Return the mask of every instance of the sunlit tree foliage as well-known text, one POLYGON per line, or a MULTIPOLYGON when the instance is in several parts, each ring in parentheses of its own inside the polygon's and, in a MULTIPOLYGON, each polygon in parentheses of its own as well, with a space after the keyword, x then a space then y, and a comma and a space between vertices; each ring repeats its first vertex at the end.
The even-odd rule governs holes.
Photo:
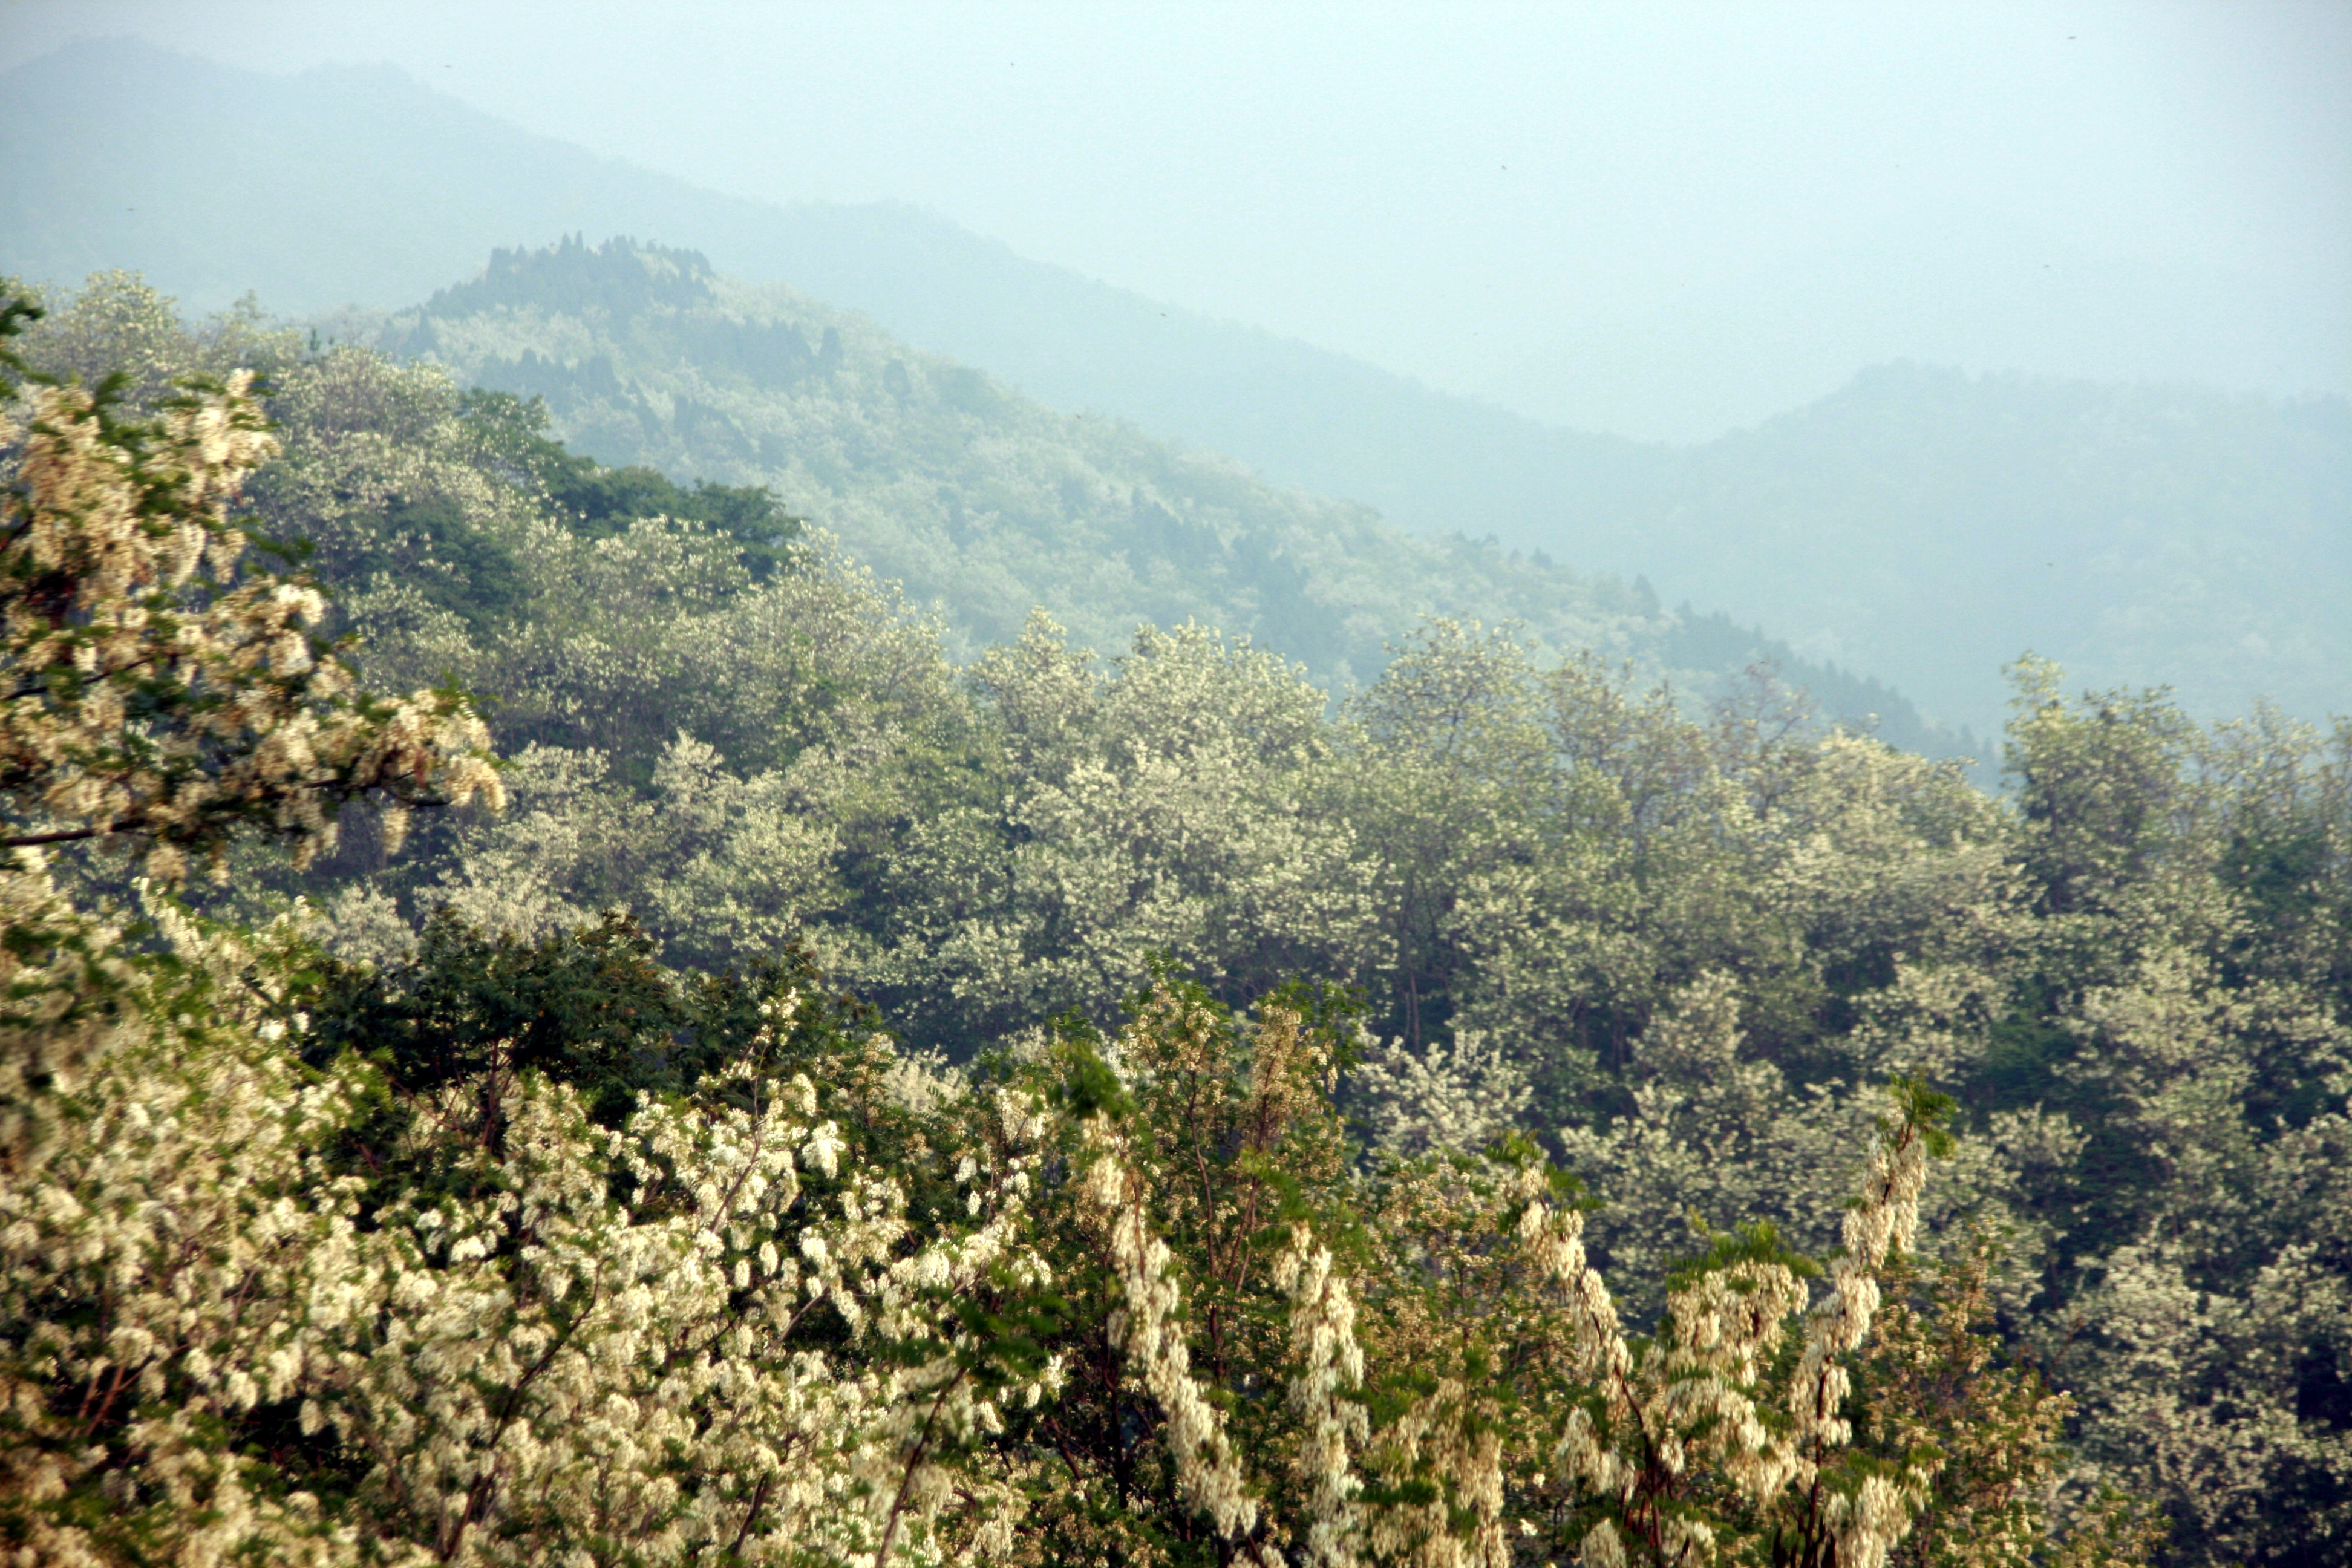
POLYGON ((329 760, 230 786, 197 839, 227 882, 171 898, 87 847, 7 873, 0 1543, 31 1560, 644 1561, 1427 1563, 2334 1562, 2352 1521, 2352 740, 2271 715, 2200 729, 2157 693, 2070 694, 2047 666, 2020 666, 2005 793, 1811 719, 1769 672, 1712 708, 1467 622, 1427 621, 1370 688, 1333 703, 1277 658, 1204 627, 1146 628, 1102 658, 1046 619, 958 668, 930 619, 812 530, 591 499, 651 489, 550 447, 526 410, 463 397, 433 368, 288 342, 238 318, 193 331, 115 279, 42 321, 26 354, 60 374, 134 368, 119 401, 37 385, 20 418, 12 519, 142 518, 103 535, 133 562, 9 645, 25 724, 64 702, 65 645, 223 616, 247 584, 299 594, 304 655, 348 687, 226 655, 113 710, 87 707, 18 796, 26 835, 142 830, 126 810, 58 815, 187 726, 211 781, 289 722, 395 725, 370 683, 457 727, 484 692, 509 806, 421 812, 397 858, 400 797, 488 789, 478 731, 445 728, 386 777, 329 760), (240 483, 268 533, 312 537, 318 589, 235 566, 226 498, 240 483), (240 675, 278 694, 235 737, 203 729, 240 675), (48 424, 116 510, 64 504, 48 424), (322 852, 304 873, 243 826, 291 829, 322 852))

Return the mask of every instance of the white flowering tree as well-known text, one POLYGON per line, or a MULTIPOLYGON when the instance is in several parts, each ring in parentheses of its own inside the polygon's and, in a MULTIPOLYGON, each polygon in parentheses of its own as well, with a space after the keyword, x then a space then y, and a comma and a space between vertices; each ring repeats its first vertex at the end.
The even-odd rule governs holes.
POLYGON ((953 1306, 977 1290, 1031 1294, 1051 1281, 1027 1226, 1041 1118, 1020 1096, 996 1097, 986 1155, 929 1175, 923 1214, 909 1205, 925 1163, 889 1159, 919 1134, 887 1041, 854 1037, 811 1057, 792 993, 766 996, 740 1054, 688 1100, 645 1100, 615 1127, 597 1122, 580 1090, 499 1058, 421 1092, 404 1093, 351 1053, 320 1075, 298 1063, 305 1020, 281 979, 307 962, 286 931, 257 946, 155 906, 173 956, 140 955, 20 867, 0 880, 7 924, 0 1048, 0 1542, 26 1561, 540 1562, 620 1549, 633 1561, 927 1562, 1004 1542, 1010 1501, 952 1461, 1059 1385, 1059 1363, 953 1306))
MULTIPOLYGON (((299 863, 332 840, 337 807, 371 793, 387 801, 395 824, 411 805, 499 795, 483 728, 462 694, 444 690, 383 700, 363 690, 340 655, 313 637, 325 600, 310 582, 251 568, 233 510, 247 475, 277 449, 244 372, 220 385, 189 390, 150 422, 120 416, 110 389, 32 382, 0 419, 0 441, 11 453, 0 505, 0 647, 7 687, 0 723, 0 847, 19 847, 95 839, 142 845, 150 875, 176 881, 194 857, 217 862, 235 831, 249 826, 290 839, 299 863)), ((14 329, 27 307, 0 306, 0 331, 14 329)))
POLYGON ((1163 982, 1114 1040, 1059 1043, 1070 1188, 1039 1219, 1066 1228, 1066 1388, 1017 1433, 1047 1458, 1030 1502, 1045 1561, 1113 1560, 1486 1568, 1570 1557, 1589 1563, 2009 1562, 2060 1548, 2082 1563, 2139 1562, 2147 1538, 2126 1509, 2104 1503, 2058 1531, 2047 1506, 2067 1402, 1998 1358, 1985 1335, 1981 1258, 1921 1283, 1918 1205, 1950 1104, 1910 1084, 1879 1099, 1880 1120, 1824 1153, 1856 1184, 1825 1272, 1788 1250, 1766 1225, 1713 1237, 1668 1273, 1654 1331, 1633 1332, 1583 1246, 1586 1200, 1525 1140, 1503 1140, 1490 1154, 1400 1160, 1353 1176, 1327 1089, 1353 1030, 1329 997, 1293 991, 1237 1021, 1194 986, 1163 982))
POLYGON ((870 972, 890 990, 945 1016, 933 1026, 977 1043, 1073 1005, 1107 1019, 1145 974, 1152 954, 1169 955, 1236 1003, 1299 972, 1341 973, 1370 955, 1374 895, 1348 825, 1326 809, 1332 759, 1320 731, 1321 698, 1286 662, 1192 624, 1167 633, 1145 627, 1106 673, 1040 613, 1013 645, 986 653, 972 670, 1002 735, 1003 763, 978 774, 971 791, 916 819, 879 868, 892 904, 879 914, 889 945, 870 972))

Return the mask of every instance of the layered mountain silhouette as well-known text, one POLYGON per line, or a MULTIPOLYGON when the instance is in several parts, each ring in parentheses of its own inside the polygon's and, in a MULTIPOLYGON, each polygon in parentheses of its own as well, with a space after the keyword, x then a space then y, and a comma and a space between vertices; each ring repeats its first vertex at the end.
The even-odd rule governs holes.
POLYGON ((1061 414, 956 361, 919 351, 856 313, 833 309, 784 287, 726 278, 696 252, 616 240, 593 247, 575 237, 544 248, 495 252, 486 270, 403 312, 345 315, 331 323, 345 336, 404 358, 436 361, 468 384, 541 400, 564 442, 605 462, 770 487, 788 511, 818 523, 937 613, 959 656, 1014 638, 1035 606, 1099 651, 1121 649, 1139 624, 1198 620, 1297 660, 1327 689, 1341 692, 1370 679, 1425 615, 1511 625, 1554 657, 1593 650, 1699 700, 1744 698, 1749 665, 1770 662, 1832 719, 1875 722, 1887 740, 1920 750, 1966 749, 1967 739, 1932 731, 1896 692, 1807 660, 1756 628, 1660 605, 1648 587, 1458 534, 1429 539, 1404 532, 1368 506, 1270 485, 1227 458, 1161 441, 1123 421, 1061 414))
POLYGON ((1587 574, 1645 575, 1670 603, 1688 599, 1741 626, 1761 622, 1805 660, 1871 671, 1913 697, 1930 718, 1986 730, 2001 713, 2000 666, 2028 647, 2062 660, 2080 684, 2173 684, 2195 711, 2231 712, 2265 695, 2308 717, 2352 705, 2352 413, 2341 399, 2287 405, 2188 388, 2135 388, 1882 366, 1822 402, 1706 444, 1678 448, 1554 429, 1361 363, 1087 279, 905 206, 748 203, 530 134, 379 67, 268 77, 120 40, 80 44, 0 78, 0 269, 61 285, 99 268, 131 267, 199 310, 252 292, 278 314, 311 314, 348 303, 398 309, 478 269, 494 247, 540 247, 562 234, 636 236, 700 251, 719 274, 789 285, 1066 414, 1109 415, 1189 446, 1233 454, 1271 481, 1360 502, 1424 539, 1460 534, 1557 558, 1587 574))

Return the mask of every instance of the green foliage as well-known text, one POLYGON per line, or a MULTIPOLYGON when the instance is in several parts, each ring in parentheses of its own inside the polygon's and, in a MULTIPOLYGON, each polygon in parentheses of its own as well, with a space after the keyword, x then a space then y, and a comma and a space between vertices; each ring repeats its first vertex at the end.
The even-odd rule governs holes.
MULTIPOLYGON (((893 1172, 917 1234, 947 1237, 974 1188, 959 1169, 1008 1171, 1025 1116, 1058 1113, 1034 1190, 1054 1279, 998 1279, 957 1299, 959 1376, 1008 1387, 1056 1352, 1072 1367, 1066 1399, 1010 1418, 1002 1476, 1039 1510, 1043 1561, 1212 1560, 1226 1549, 1160 1436, 1175 1415, 1121 1368, 1129 1289, 1079 1184, 1116 1135, 1146 1183, 1205 1401, 1250 1461, 1295 1453, 1307 1419, 1278 1389, 1301 1368, 1275 1268, 1304 1224, 1357 1289, 1371 1371, 1345 1402, 1391 1436, 1358 1448, 1365 1501, 1433 1542, 1468 1538, 1484 1503, 1396 1426, 1414 1410, 1454 1433, 1535 1431, 1580 1400, 1511 1237, 1528 1213, 1575 1214, 1644 1355, 1696 1321, 1672 1293, 1851 1255, 1847 1201, 1890 1127, 1950 1155, 1923 1198, 1916 1251, 1888 1274, 1890 1359, 1856 1373, 1850 1489, 1946 1455, 1931 1512, 2040 1531, 2050 1495, 2086 1563, 2137 1550, 2109 1490, 2151 1495, 2171 1520, 2172 1563, 2294 1559, 2352 1510, 2347 1093, 2352 1087, 2352 728, 2322 734, 2270 713, 2204 729, 2158 693, 2068 693, 2050 666, 2023 666, 2004 797, 1939 764, 1821 724, 1763 668, 1696 704, 1623 665, 1554 658, 1515 634, 1436 618, 1393 647, 1380 679, 1335 704, 1294 665, 1193 624, 1121 636, 1103 659, 1045 616, 958 667, 944 633, 814 531, 764 577, 727 521, 628 516, 656 487, 565 453, 530 405, 341 349, 284 365, 273 411, 288 452, 257 483, 272 530, 315 524, 319 560, 378 670, 453 671, 496 695, 511 811, 429 822, 397 863, 352 818, 341 850, 307 879, 242 858, 212 910, 257 920, 292 896, 334 960, 310 1000, 310 1064, 378 1085, 338 1170, 465 1190, 533 1082, 576 1089, 587 1126, 619 1128, 643 1106, 722 1106, 741 1063, 806 1074, 845 1144, 893 1172), (424 1106, 471 1152, 409 1163, 424 1106)), ((1499 1495, 1569 1552, 1601 1505, 1538 1497, 1549 1461, 1507 1476, 1499 1495)), ((855 328, 791 383, 827 419, 827 381, 879 374, 855 328)), ((725 289, 683 265, 649 310, 705 310, 725 289)), ((983 402, 969 384, 943 404, 918 362, 903 370, 908 418, 983 402)), ((1651 1526, 1719 1507, 1654 1469, 1651 1526)), ((1307 1517, 1278 1465, 1247 1480, 1283 1531, 1307 1517)), ((1972 1524, 1914 1560, 1971 1563, 1972 1524)), ((851 1327, 814 1310, 808 1331, 836 1347, 851 1327)))
POLYGON ((2187 754, 2198 736, 2163 693, 2115 694, 2086 713, 2069 707, 2061 693, 2059 670, 2043 661, 2028 660, 2013 670, 2019 721, 2012 725, 2006 767, 2018 780, 2020 812, 2031 833, 2026 864, 2046 913, 2113 912, 2123 889, 2146 880, 2166 851, 2187 754))
POLYGON ((403 500, 394 503, 382 514, 382 542, 360 546, 337 563, 344 574, 362 579, 404 569, 405 549, 415 548, 448 570, 445 573, 416 573, 413 579, 425 604, 456 616, 477 639, 495 637, 513 624, 527 600, 526 579, 511 547, 468 521, 459 506, 446 498, 421 501, 403 500))
POLYGON ((713 1064, 711 1047, 688 1033, 695 1019, 674 977, 656 963, 653 942, 624 916, 610 916, 597 924, 533 943, 474 931, 445 910, 426 921, 413 956, 384 967, 338 965, 312 1005, 313 1030, 307 1058, 320 1066, 349 1051, 378 1065, 398 1093, 421 1096, 496 1069, 541 1073, 581 1089, 597 1120, 614 1125, 625 1117, 639 1092, 677 1093, 691 1089, 713 1064))
POLYGON ((626 532, 630 523, 659 518, 695 522, 734 542, 753 581, 763 581, 788 563, 807 519, 790 516, 765 485, 726 486, 701 479, 688 490, 651 468, 636 465, 611 469, 548 437, 549 417, 543 399, 478 388, 460 395, 457 416, 478 429, 482 461, 520 487, 541 494, 560 521, 589 538, 607 538, 626 532))

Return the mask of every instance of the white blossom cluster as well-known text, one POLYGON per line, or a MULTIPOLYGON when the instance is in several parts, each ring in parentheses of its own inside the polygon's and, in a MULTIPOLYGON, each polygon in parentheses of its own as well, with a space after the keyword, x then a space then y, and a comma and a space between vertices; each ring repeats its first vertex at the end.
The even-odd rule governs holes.
POLYGON ((252 394, 249 373, 237 372, 223 388, 174 400, 153 427, 125 426, 87 389, 35 384, 16 413, 0 412, 0 447, 15 447, 13 483, 0 493, 0 605, 8 687, 0 714, 0 786, 21 816, 9 826, 11 845, 131 836, 147 844, 148 873, 173 881, 185 875, 190 849, 218 857, 229 826, 255 820, 291 839, 299 863, 334 840, 333 807, 354 794, 386 791, 395 841, 408 804, 437 787, 450 802, 501 795, 487 758, 488 732, 461 699, 425 690, 392 702, 366 697, 341 659, 313 642, 325 601, 311 584, 267 574, 236 574, 246 538, 229 514, 249 472, 278 449, 252 394))
POLYGON ((1364 1352, 1357 1334, 1355 1302, 1328 1247, 1317 1242, 1307 1226, 1298 1223, 1273 1270, 1274 1282, 1291 1297, 1290 1349, 1299 1369, 1290 1382, 1288 1399, 1303 1423, 1298 1479, 1307 1485, 1309 1524, 1303 1544, 1302 1568, 1356 1568, 1363 1529, 1360 1478, 1355 1475, 1351 1454, 1361 1450, 1370 1437, 1370 1418, 1360 1404, 1346 1396, 1364 1383, 1364 1352))
MULTIPOLYGON (((501 1147, 450 1150, 467 1180, 362 1213, 357 1178, 330 1173, 325 1148, 373 1090, 362 1068, 307 1079, 286 1049, 290 1022, 247 986, 257 954, 222 940, 191 944, 188 970, 126 957, 115 933, 64 907, 36 866, 18 864, 0 882, 13 942, 0 964, 11 1007, 4 1026, 7 1182, 0 1187, 1 1409, 0 1514, 16 1562, 114 1562, 133 1532, 177 1562, 256 1552, 284 1561, 538 1563, 625 1542, 632 1561, 688 1563, 718 1549, 751 1562, 933 1560, 990 1512, 985 1500, 949 1489, 940 1457, 1055 1391, 1058 1372, 988 1384, 972 1376, 974 1346, 941 1304, 992 1276, 1041 1287, 1050 1276, 1025 1233, 1036 1116, 1008 1105, 1001 1157, 966 1171, 967 1222, 919 1242, 893 1178, 856 1165, 805 1075, 780 1080, 746 1060, 703 1102, 646 1104, 618 1131, 594 1126, 572 1091, 532 1079, 509 1083, 501 1147), (281 1406, 301 1434, 331 1434, 362 1466, 354 1507, 256 1489, 265 1472, 220 1443, 220 1422, 281 1406), (863 1354, 876 1343, 931 1347, 919 1357, 863 1354), (835 1349, 809 1328, 821 1316, 848 1336, 835 1349)), ((472 1124, 459 1115, 436 1127, 428 1108, 414 1136, 428 1145, 472 1124)))
POLYGON ((1178 1317, 1182 1300, 1167 1243, 1150 1231, 1144 1206, 1145 1183, 1116 1135, 1097 1121, 1088 1123, 1089 1137, 1102 1147, 1087 1175, 1086 1197, 1096 1213, 1117 1276, 1123 1304, 1111 1318, 1110 1334, 1163 1415, 1165 1445, 1175 1464, 1178 1487, 1191 1506, 1208 1515, 1222 1538, 1250 1552, 1249 1540, 1258 1527, 1260 1512, 1220 1413, 1191 1370, 1191 1352, 1178 1317))
POLYGON ((1366 1046, 1356 1071, 1354 1084, 1364 1101, 1361 1115, 1372 1148, 1387 1158, 1412 1158, 1432 1152, 1473 1152, 1523 1125, 1532 1095, 1524 1068, 1510 1059, 1500 1042, 1482 1030, 1464 1029, 1450 1045, 1433 1039, 1417 1054, 1402 1038, 1366 1046))

